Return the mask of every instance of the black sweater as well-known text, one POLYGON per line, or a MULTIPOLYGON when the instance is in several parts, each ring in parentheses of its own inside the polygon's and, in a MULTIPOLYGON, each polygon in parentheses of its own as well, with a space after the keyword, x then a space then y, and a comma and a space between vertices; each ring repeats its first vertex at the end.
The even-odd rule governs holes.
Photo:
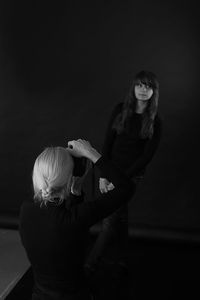
MULTIPOLYGON (((83 265, 84 261, 86 239, 89 227, 101 220, 113 212, 129 199, 134 189, 132 182, 116 167, 110 162, 102 156, 95 165, 98 170, 103 172, 110 181, 115 185, 115 189, 106 194, 103 194, 93 201, 86 202, 80 201, 67 209, 64 202, 61 206, 51 203, 41 206, 37 203, 35 203, 31 200, 23 203, 20 212, 20 232, 21 240, 31 264, 34 272, 35 279, 42 287, 49 287, 56 290, 63 290, 71 292, 76 291, 84 285, 83 265)), ((70 196, 75 198, 77 196, 70 196)))
MULTIPOLYGON (((162 125, 161 120, 157 114, 154 123, 154 132, 152 138, 142 139, 139 135, 141 129, 142 121, 142 114, 133 113, 130 122, 128 131, 125 131, 119 134, 117 134, 116 130, 112 128, 115 119, 117 115, 121 112, 123 103, 118 103, 115 107, 111 115, 108 125, 103 146, 102 153, 110 159, 119 167, 131 178, 139 175, 143 175, 147 165, 152 159, 156 151, 160 141, 161 135, 161 129, 162 125)), ((104 174, 101 175, 104 177, 104 174)))

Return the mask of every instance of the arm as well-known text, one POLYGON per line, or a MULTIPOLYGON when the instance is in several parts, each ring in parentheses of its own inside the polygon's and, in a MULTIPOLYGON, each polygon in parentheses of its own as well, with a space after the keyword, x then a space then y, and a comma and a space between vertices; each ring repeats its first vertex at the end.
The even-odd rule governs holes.
POLYGON ((115 188, 113 184, 111 183, 113 182, 109 182, 106 178, 99 178, 99 189, 101 193, 105 193, 110 191, 111 190, 115 188))
POLYGON ((115 139, 116 131, 112 129, 112 126, 115 119, 117 115, 121 112, 122 106, 124 104, 120 103, 114 108, 114 109, 112 113, 108 122, 107 129, 106 128, 105 138, 103 143, 102 152, 103 155, 108 157, 109 158, 110 158, 112 147, 115 139))
POLYGON ((95 167, 101 172, 103 172, 108 180, 114 184, 115 188, 107 193, 102 194, 94 199, 93 201, 82 202, 81 204, 74 207, 72 214, 74 219, 73 222, 77 222, 81 227, 89 227, 93 225, 109 215, 131 199, 131 195, 133 194, 135 187, 129 178, 124 174, 105 157, 103 156, 95 163, 95 167))
POLYGON ((101 155, 87 142, 83 140, 78 140, 76 141, 72 141, 68 143, 68 150, 72 155, 85 157, 92 161, 97 169, 111 182, 114 184, 115 188, 107 194, 103 194, 98 197, 92 201, 84 202, 76 206, 71 209, 71 221, 82 227, 89 227, 91 226, 110 214, 118 208, 124 203, 129 200, 134 190, 134 186, 130 179, 121 171, 109 161, 107 157, 101 155))
POLYGON ((154 133, 152 138, 147 141, 144 151, 141 157, 131 166, 129 168, 126 173, 127 174, 129 178, 131 178, 135 176, 142 170, 146 167, 146 166, 152 159, 157 149, 160 142, 161 135, 162 131, 162 123, 159 117, 158 116, 155 120, 154 133))
MULTIPOLYGON (((88 159, 87 158, 83 165, 76 165, 75 163, 76 170, 77 168, 76 173, 80 174, 79 168, 80 166, 80 169, 84 169, 85 168, 84 172, 82 176, 74 176, 75 172, 75 170, 73 170, 73 173, 71 187, 71 193, 78 196, 79 195, 81 195, 82 191, 82 187, 84 183, 84 181, 90 168, 92 167, 92 164, 90 160, 88 159)), ((82 171, 83 173, 83 170, 82 171)))
MULTIPOLYGON (((105 135, 105 137, 102 148, 102 154, 108 158, 111 159, 111 154, 113 145, 116 135, 116 131, 112 129, 113 123, 117 115, 121 112, 123 103, 118 103, 113 110, 108 123, 105 135)), ((113 189, 114 187, 106 178, 102 178, 103 176, 101 173, 101 177, 99 180, 99 188, 101 192, 101 193, 105 193, 113 189), (109 185, 111 185, 110 187, 109 189, 109 185)))

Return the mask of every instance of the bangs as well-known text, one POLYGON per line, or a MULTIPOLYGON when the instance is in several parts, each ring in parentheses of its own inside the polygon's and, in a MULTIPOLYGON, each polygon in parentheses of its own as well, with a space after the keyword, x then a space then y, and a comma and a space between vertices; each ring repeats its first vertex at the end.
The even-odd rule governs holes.
POLYGON ((139 78, 135 80, 135 84, 138 85, 139 84, 143 84, 150 87, 154 89, 156 86, 154 82, 150 79, 146 77, 140 79, 139 78))
POLYGON ((142 71, 136 75, 135 80, 135 84, 142 84, 147 85, 154 89, 156 89, 158 84, 157 85, 157 81, 155 75, 151 72, 146 71, 142 71))

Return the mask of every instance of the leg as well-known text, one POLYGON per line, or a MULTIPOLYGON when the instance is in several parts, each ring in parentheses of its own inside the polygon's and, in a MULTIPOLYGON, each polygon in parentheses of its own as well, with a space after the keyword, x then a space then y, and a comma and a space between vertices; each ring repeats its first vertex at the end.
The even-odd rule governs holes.
POLYGON ((128 207, 129 206, 125 205, 123 206, 108 217, 104 219, 102 225, 102 229, 98 236, 94 245, 91 251, 87 260, 87 264, 92 265, 90 266, 95 266, 102 257, 107 249, 109 244, 112 242, 114 243, 115 241, 117 248, 117 256, 120 256, 120 253, 122 249, 126 249, 128 241, 128 207))
MULTIPOLYGON (((128 238, 128 204, 125 204, 109 216, 103 220, 102 224, 102 228, 86 260, 85 266, 90 268, 91 270, 95 268, 98 263, 102 258, 108 248, 109 243, 115 242, 115 260, 127 262, 128 238)), ((134 187, 135 187, 133 195, 130 197, 133 197, 136 191, 136 187, 140 180, 133 180, 134 187)), ((113 255, 114 257, 114 252, 113 255)))

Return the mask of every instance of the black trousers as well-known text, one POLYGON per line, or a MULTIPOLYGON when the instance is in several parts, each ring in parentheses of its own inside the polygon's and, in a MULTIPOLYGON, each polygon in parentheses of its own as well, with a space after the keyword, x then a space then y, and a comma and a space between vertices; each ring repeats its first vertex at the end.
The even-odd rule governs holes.
MULTIPOLYGON (((96 265, 102 258, 104 254, 110 243, 115 243, 115 261, 118 262, 126 263, 128 258, 127 259, 128 247, 128 204, 124 204, 117 210, 109 216, 102 221, 102 227, 100 232, 95 243, 88 256, 86 264, 91 267, 96 265)), ((139 176, 133 179, 134 192, 130 198, 134 197, 137 188, 143 177, 139 176)))

